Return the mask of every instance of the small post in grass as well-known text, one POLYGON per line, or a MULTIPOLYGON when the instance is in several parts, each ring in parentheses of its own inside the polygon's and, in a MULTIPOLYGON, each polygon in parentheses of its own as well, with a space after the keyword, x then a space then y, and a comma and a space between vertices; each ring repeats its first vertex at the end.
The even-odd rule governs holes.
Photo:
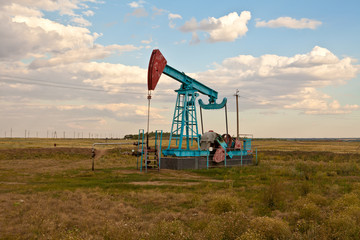
POLYGON ((257 152, 257 148, 255 149, 256 151, 256 165, 258 165, 258 159, 257 152))
POLYGON ((93 146, 92 151, 92 171, 94 171, 94 165, 96 153, 95 154, 95 149, 93 146))

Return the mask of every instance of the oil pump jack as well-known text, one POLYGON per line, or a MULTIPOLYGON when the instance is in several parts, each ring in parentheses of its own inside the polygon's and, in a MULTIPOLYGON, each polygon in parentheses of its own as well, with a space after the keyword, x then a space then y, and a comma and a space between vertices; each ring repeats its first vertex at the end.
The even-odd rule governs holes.
POLYGON ((144 165, 147 168, 152 163, 152 167, 158 168, 179 169, 192 169, 207 168, 217 166, 229 166, 247 164, 251 163, 252 159, 251 140, 251 134, 241 138, 232 138, 228 133, 221 135, 212 131, 206 132, 201 135, 199 132, 196 109, 196 100, 200 93, 208 97, 208 102, 206 105, 200 98, 198 101, 200 112, 204 109, 207 110, 215 110, 225 108, 226 116, 226 127, 227 125, 227 112, 226 108, 227 100, 225 97, 220 103, 216 103, 218 96, 218 92, 172 67, 167 65, 167 61, 159 50, 155 49, 152 53, 148 68, 148 127, 146 137, 146 144, 144 141, 144 131, 139 132, 138 146, 142 146, 141 153, 141 162, 140 171, 144 165), (148 138, 151 91, 155 90, 162 73, 177 81, 181 84, 180 88, 176 90, 177 95, 169 139, 168 147, 162 150, 162 130, 160 136, 156 130, 155 144, 155 148, 151 149, 148 138), (151 152, 154 152, 154 158, 150 159, 151 152))

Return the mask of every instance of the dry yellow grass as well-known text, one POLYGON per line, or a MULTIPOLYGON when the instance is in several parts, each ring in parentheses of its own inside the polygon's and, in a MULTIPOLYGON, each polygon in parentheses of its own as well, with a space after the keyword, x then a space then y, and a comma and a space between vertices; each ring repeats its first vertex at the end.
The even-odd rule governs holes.
MULTIPOLYGON (((91 172, 91 142, 80 140, 67 143, 63 142, 64 148, 48 146, 49 142, 39 142, 35 139, 20 147, 0 147, 0 239, 360 239, 360 154, 356 151, 358 143, 336 142, 253 141, 259 150, 260 166, 252 166, 194 171, 177 171, 165 170, 140 173, 136 168, 136 158, 128 154, 133 147, 129 146, 121 149, 109 147, 98 149, 95 172, 91 172)), ((11 145, 11 141, 6 138, 7 144, 11 145)))

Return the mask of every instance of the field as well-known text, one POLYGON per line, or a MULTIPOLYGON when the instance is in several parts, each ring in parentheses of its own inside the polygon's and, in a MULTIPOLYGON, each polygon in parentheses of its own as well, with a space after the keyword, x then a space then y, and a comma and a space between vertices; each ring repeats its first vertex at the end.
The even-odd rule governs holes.
MULTIPOLYGON (((112 146, 99 146, 96 151, 95 172, 91 171, 91 145, 97 140, 85 139, 0 139, 0 239, 239 239, 360 239, 360 142, 319 141, 254 140, 258 153, 259 165, 203 170, 172 171, 168 170, 140 172, 136 169, 136 157, 131 156, 132 145, 123 145, 119 148, 112 146)), ((121 140, 109 140, 109 142, 125 142, 121 140)))

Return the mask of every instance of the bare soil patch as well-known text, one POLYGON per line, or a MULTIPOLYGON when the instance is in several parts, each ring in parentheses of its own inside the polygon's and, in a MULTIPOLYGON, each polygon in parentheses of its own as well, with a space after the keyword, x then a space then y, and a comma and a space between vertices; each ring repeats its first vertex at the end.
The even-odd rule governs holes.
POLYGON ((157 181, 145 181, 143 182, 131 182, 128 184, 139 185, 144 185, 142 186, 148 185, 161 186, 165 185, 176 186, 191 186, 200 184, 200 182, 175 182, 157 181))
POLYGON ((61 153, 70 154, 82 154, 86 155, 91 156, 91 148, 68 148, 58 147, 54 147, 52 148, 28 148, 6 149, 0 149, 0 155, 8 156, 12 159, 20 158, 22 159, 27 158, 32 159, 32 158, 48 156, 51 154, 57 154, 61 153))

